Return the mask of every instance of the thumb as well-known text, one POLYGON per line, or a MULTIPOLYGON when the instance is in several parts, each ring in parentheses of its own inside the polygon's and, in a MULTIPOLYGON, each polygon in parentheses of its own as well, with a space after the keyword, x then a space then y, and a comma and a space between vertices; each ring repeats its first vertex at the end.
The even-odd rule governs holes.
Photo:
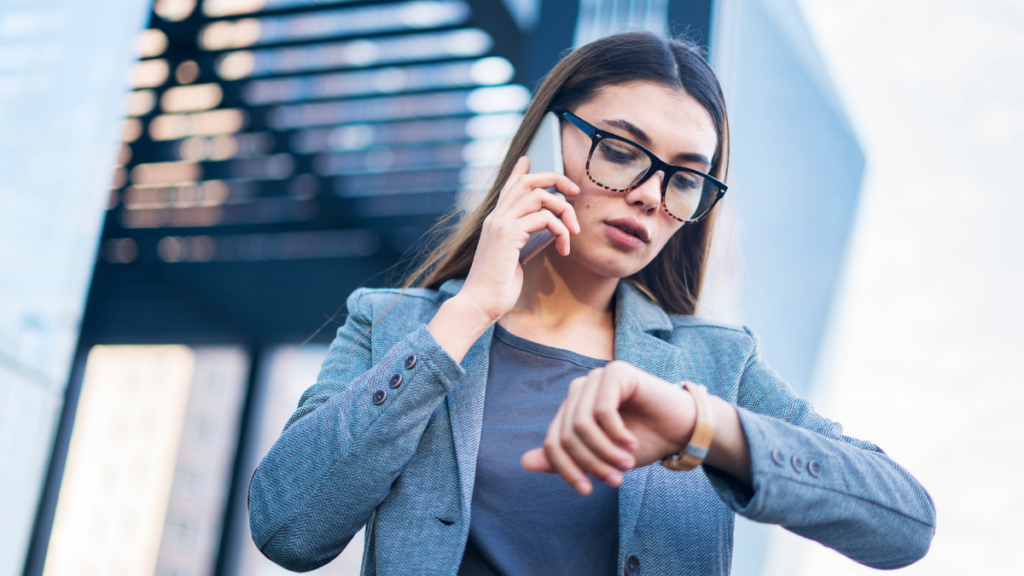
POLYGON ((553 469, 547 457, 542 448, 535 448, 525 452, 521 458, 521 463, 524 469, 541 472, 553 472, 553 469))

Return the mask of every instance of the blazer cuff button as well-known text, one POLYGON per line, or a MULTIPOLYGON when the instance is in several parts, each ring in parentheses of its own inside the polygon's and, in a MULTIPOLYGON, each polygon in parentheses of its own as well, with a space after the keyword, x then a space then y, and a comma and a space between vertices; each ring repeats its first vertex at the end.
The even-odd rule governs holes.
POLYGON ((624 573, 625 576, 640 576, 640 561, 638 557, 634 555, 630 555, 625 558, 624 573))
POLYGON ((807 468, 808 472, 812 477, 817 478, 821 475, 821 468, 820 463, 816 460, 810 460, 807 464, 807 468))
POLYGON ((372 400, 373 404, 377 405, 381 405, 385 401, 387 397, 387 392, 383 390, 377 390, 372 396, 372 400))
POLYGON ((798 455, 794 455, 791 459, 791 463, 794 470, 799 475, 803 470, 804 462, 802 458, 798 455))

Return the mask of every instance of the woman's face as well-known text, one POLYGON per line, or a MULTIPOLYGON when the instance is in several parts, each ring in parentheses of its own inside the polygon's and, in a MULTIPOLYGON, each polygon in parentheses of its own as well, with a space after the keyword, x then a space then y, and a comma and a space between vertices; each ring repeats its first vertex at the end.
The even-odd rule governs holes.
MULTIPOLYGON (((654 259, 673 234, 683 225, 661 209, 661 174, 654 175, 640 186, 628 192, 611 192, 597 185, 586 174, 586 163, 592 140, 572 124, 564 122, 562 130, 564 173, 581 187, 581 194, 567 199, 575 208, 581 229, 580 234, 572 238, 568 260, 604 277, 622 278, 634 274, 654 259)), ((707 173, 717 145, 717 138, 713 122, 707 111, 689 94, 651 82, 635 82, 604 87, 591 100, 571 111, 591 125, 639 143, 668 163, 689 167, 707 173)), ((553 262, 557 268, 558 257, 553 262)))

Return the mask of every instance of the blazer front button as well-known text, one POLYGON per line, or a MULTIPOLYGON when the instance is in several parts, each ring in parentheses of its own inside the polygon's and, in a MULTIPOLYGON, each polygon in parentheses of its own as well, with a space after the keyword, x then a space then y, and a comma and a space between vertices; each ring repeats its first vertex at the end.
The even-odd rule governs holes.
POLYGON ((372 400, 373 404, 378 405, 382 404, 386 400, 387 396, 387 392, 383 390, 377 390, 372 396, 372 400))
POLYGON ((405 368, 409 370, 413 369, 416 365, 417 361, 417 357, 415 354, 409 356, 405 361, 405 368))
POLYGON ((803 459, 799 455, 794 455, 791 459, 791 463, 794 470, 797 474, 802 473, 803 469, 804 463, 803 459))
POLYGON ((393 389, 397 388, 402 384, 403 378, 400 374, 394 374, 389 383, 389 387, 393 389))
POLYGON ((821 475, 821 467, 819 462, 815 460, 810 460, 807 464, 807 468, 808 472, 812 477, 817 478, 821 475))
POLYGON ((784 466, 786 461, 785 457, 783 453, 780 449, 774 449, 771 453, 771 457, 773 462, 778 466, 784 466))
POLYGON ((637 556, 633 555, 628 555, 625 560, 624 571, 625 576, 640 576, 640 562, 637 556))

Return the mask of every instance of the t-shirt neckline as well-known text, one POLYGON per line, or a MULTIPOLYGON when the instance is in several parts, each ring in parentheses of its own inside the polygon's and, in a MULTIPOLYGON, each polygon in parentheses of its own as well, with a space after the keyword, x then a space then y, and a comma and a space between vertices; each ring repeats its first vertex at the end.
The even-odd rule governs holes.
POLYGON ((610 361, 591 357, 568 350, 542 344, 517 336, 498 324, 495 324, 494 337, 498 339, 505 344, 531 354, 572 363, 587 368, 598 368, 604 366, 610 361))

